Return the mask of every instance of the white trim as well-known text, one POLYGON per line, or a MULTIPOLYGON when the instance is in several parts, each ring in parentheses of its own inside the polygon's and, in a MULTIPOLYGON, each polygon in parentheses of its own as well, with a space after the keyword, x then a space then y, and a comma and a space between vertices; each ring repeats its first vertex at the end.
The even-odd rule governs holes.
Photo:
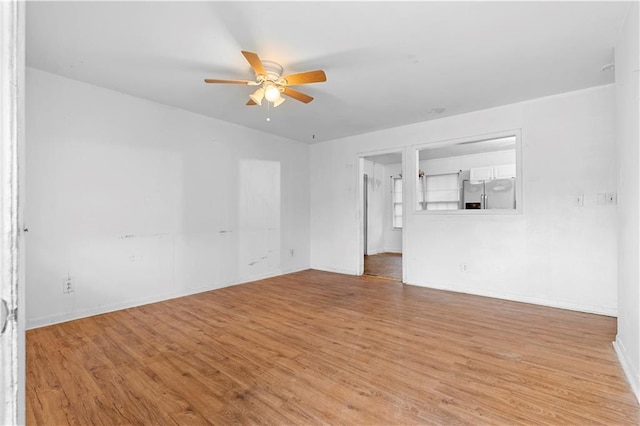
POLYGON ((374 255, 381 254, 386 252, 387 251, 382 248, 381 249, 369 250, 368 251, 367 255, 374 255))
POLYGON ((368 255, 374 255, 387 253, 402 254, 401 249, 395 248, 388 249, 386 248, 382 248, 380 249, 369 251, 368 255))
POLYGON ((617 317, 617 308, 595 305, 578 304, 565 301, 503 293, 474 288, 461 288, 458 286, 449 284, 418 282, 410 282, 405 284, 434 289, 454 292, 517 302, 526 303, 587 313, 617 317))
POLYGON ((402 249, 398 249, 397 247, 394 247, 390 248, 385 248, 383 251, 386 253, 402 254, 402 249))
POLYGON ((24 314, 23 265, 20 248, 23 234, 19 231, 22 217, 19 195, 23 173, 20 166, 23 135, 24 41, 24 7, 21 1, 0 1, 0 112, 0 196, 2 208, 0 212, 0 293, 6 302, 10 313, 5 331, 0 340, 0 393, 4 395, 4 400, 0 408, 0 424, 21 424, 25 422, 24 388, 25 390, 24 314))
MULTIPOLYGON (((404 178, 401 176, 397 177, 391 176, 390 193, 390 204, 385 208, 390 209, 391 229, 393 231, 401 231, 404 227, 404 221, 400 227, 395 226, 395 208, 396 204, 400 204, 402 208, 403 212, 402 220, 404 220, 404 207, 405 209, 404 201, 402 198, 403 192, 404 194, 404 189, 402 189, 401 194, 401 201, 398 203, 395 202, 396 190, 395 185, 397 180, 400 180, 402 188, 404 188, 404 178)), ((382 226, 386 228, 390 224, 387 222, 382 226)))
MULTIPOLYGON (((360 274, 358 271, 342 269, 343 268, 336 268, 331 266, 317 265, 312 265, 310 269, 326 272, 341 274, 345 275, 358 276, 363 275, 361 271, 360 274)), ((363 256, 364 258, 364 253, 363 256)))
POLYGON ((617 335, 615 340, 612 344, 617 355, 619 361, 627 379, 639 403, 640 403, 640 373, 634 369, 634 365, 628 357, 627 352, 623 344, 619 339, 617 335))
MULTIPOLYGON (((364 202, 364 192, 363 188, 364 178, 364 156, 358 156, 357 163, 357 170, 356 177, 357 181, 356 186, 357 190, 355 191, 356 197, 356 210, 358 223, 356 233, 356 238, 358 250, 356 251, 357 255, 356 264, 357 266, 356 275, 360 275, 364 274, 364 256, 366 251, 364 247, 365 243, 365 236, 363 231, 364 225, 364 215, 365 213, 363 208, 364 202)), ((341 272, 336 270, 332 272, 341 272)), ((346 273, 351 274, 351 271, 346 273)))

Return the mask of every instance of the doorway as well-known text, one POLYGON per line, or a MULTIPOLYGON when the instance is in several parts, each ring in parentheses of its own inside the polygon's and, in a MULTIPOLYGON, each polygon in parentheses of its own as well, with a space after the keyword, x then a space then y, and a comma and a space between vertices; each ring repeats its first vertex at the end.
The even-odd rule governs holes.
POLYGON ((402 253, 385 252, 378 254, 364 256, 364 275, 374 276, 398 281, 402 281, 402 253))
POLYGON ((361 157, 361 179, 362 207, 361 222, 362 246, 361 271, 363 275, 369 275, 398 281, 402 281, 403 277, 402 269, 403 195, 402 175, 403 161, 402 151, 392 151, 379 154, 366 154, 361 157))

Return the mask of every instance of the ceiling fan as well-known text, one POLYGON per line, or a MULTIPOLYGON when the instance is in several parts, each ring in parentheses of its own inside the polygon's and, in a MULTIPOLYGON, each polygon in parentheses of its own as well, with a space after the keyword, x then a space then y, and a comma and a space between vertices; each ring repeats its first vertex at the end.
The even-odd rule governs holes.
POLYGON ((326 81, 326 76, 324 70, 318 70, 299 73, 282 76, 283 67, 272 61, 262 61, 255 52, 242 51, 242 53, 249 63, 256 74, 256 81, 245 80, 204 79, 205 83, 243 84, 253 86, 260 86, 254 93, 250 95, 247 105, 261 105, 263 99, 272 102, 274 107, 280 106, 285 99, 280 95, 284 95, 304 103, 308 103, 312 101, 313 97, 290 88, 290 86, 293 86, 326 81))

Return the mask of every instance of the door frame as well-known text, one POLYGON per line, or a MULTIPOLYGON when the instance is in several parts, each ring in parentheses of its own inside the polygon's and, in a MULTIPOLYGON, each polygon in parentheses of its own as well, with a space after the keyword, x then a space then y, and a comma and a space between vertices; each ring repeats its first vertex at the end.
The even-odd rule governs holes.
POLYGON ((23 227, 24 162, 25 38, 25 6, 23 1, 15 0, 0 1, 0 94, 0 165, 0 198, 2 207, 0 214, 0 295, 6 302, 6 323, 0 325, 5 330, 0 336, 0 391, 4 396, 4 403, 0 407, 0 424, 25 424, 25 360, 24 243, 23 227))
POLYGON ((362 207, 363 211, 362 216, 362 224, 363 244, 362 242, 363 255, 368 255, 368 212, 368 175, 365 173, 363 173, 362 186, 363 200, 362 207))
MULTIPOLYGON (((356 255, 357 275, 364 275, 364 242, 365 238, 363 230, 364 226, 364 191, 363 184, 365 172, 364 169, 364 160, 368 157, 377 155, 399 153, 401 156, 402 170, 403 176, 407 176, 406 170, 407 168, 407 147, 396 147, 381 150, 369 151, 357 153, 357 177, 356 208, 358 220, 357 233, 357 242, 358 250, 356 255)), ((402 241, 402 255, 405 256, 406 252, 406 230, 408 207, 408 192, 407 185, 403 185, 403 218, 402 241)), ((402 266, 402 283, 406 283, 406 263, 403 257, 402 266)))

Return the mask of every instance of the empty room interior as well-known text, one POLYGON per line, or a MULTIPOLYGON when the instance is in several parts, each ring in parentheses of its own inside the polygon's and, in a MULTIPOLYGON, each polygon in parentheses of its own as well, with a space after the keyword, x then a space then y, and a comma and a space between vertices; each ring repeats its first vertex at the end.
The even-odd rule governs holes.
POLYGON ((35 424, 640 424, 640 297, 639 2, 154 2, 31 1, 19 4, 18 100, 23 106, 23 144, 19 152, 21 216, 18 255, 23 265, 19 283, 25 309, 14 314, 20 339, 15 423, 35 424))

